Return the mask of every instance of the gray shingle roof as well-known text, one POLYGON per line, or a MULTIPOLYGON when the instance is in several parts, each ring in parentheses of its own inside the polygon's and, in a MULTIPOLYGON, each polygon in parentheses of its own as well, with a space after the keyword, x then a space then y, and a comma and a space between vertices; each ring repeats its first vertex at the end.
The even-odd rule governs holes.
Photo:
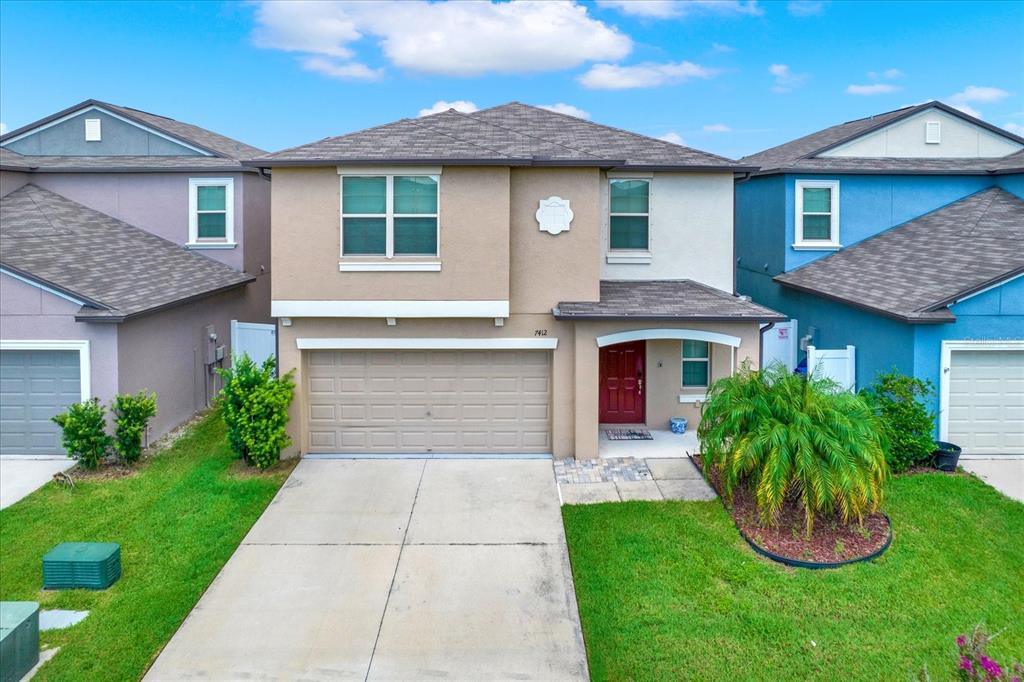
POLYGON ((255 278, 178 245, 32 184, 28 184, 0 199, 0 265, 17 273, 83 300, 88 304, 77 313, 80 319, 116 321, 246 284, 255 278))
MULTIPOLYGON (((265 150, 260 149, 198 126, 155 114, 94 99, 90 99, 0 136, 0 143, 37 127, 91 106, 100 107, 143 126, 150 128, 214 155, 210 157, 194 156, 160 156, 130 157, 76 156, 65 163, 71 164, 64 168, 61 160, 68 157, 42 156, 22 156, 29 160, 34 169, 87 170, 202 170, 208 168, 215 170, 240 169, 242 160, 266 154, 265 150)), ((9 160, 0 156, 0 166, 9 167, 9 160)))
POLYGON ((779 321, 787 319, 784 315, 748 300, 691 280, 673 280, 619 281, 603 280, 600 284, 600 302, 561 302, 552 310, 556 319, 610 319, 724 321, 735 320, 779 321))
POLYGON ((32 166, 30 160, 26 157, 16 152, 0 147, 0 170, 31 170, 32 166))
POLYGON ((991 188, 965 198, 775 278, 783 285, 841 301, 909 322, 949 322, 956 318, 946 306, 970 294, 1024 272, 1024 201, 999 188, 991 188))
POLYGON ((477 163, 503 165, 590 165, 606 167, 657 168, 686 170, 711 169, 721 170, 744 169, 742 165, 731 159, 524 104, 514 102, 469 114, 448 111, 415 119, 408 119, 284 150, 258 158, 247 163, 265 167, 289 165, 332 165, 340 163, 412 163, 419 162, 477 163))
POLYGON ((874 173, 974 173, 1005 172, 1009 170, 1020 170, 1023 164, 1021 159, 1006 161, 1017 154, 1000 159, 926 158, 859 158, 819 157, 821 153, 897 121, 931 108, 936 108, 1024 144, 1024 139, 940 102, 932 101, 836 125, 743 158, 740 162, 761 167, 760 173, 795 171, 874 173))
POLYGON ((233 171, 252 170, 234 159, 193 155, 189 156, 48 156, 40 155, 8 157, 12 153, 5 150, 0 155, 0 169, 27 169, 37 172, 110 172, 114 171, 135 172, 161 170, 192 171, 233 171))

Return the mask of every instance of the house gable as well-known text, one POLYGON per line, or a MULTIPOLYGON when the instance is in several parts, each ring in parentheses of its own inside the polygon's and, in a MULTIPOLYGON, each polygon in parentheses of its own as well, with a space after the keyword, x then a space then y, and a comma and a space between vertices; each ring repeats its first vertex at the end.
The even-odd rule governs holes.
POLYGON ((52 120, 42 122, 4 141, 3 148, 28 156, 213 156, 209 152, 129 119, 117 113, 97 105, 89 105, 52 120))
POLYGON ((861 136, 819 153, 817 157, 830 158, 1000 158, 1024 149, 1024 144, 974 123, 937 107, 930 107, 861 136))

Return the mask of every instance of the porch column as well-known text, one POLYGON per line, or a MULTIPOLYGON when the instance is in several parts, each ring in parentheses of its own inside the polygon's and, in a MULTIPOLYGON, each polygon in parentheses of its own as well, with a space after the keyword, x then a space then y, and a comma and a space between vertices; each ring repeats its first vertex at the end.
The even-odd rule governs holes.
POLYGON ((575 328, 575 459, 590 459, 598 457, 599 429, 599 350, 594 335, 586 329, 587 325, 576 323, 575 328))

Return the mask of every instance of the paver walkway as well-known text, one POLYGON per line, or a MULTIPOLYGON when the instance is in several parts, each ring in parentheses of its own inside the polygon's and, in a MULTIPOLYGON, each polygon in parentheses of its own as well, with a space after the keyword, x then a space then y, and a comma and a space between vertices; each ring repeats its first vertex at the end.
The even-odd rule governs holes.
POLYGON ((561 501, 565 504, 579 504, 641 500, 710 500, 716 498, 716 494, 689 457, 675 458, 644 458, 622 458, 587 460, 565 460, 554 463, 561 501))
POLYGON ((586 680, 587 665, 550 460, 306 460, 298 467, 151 668, 146 680, 380 680, 449 679, 586 680))

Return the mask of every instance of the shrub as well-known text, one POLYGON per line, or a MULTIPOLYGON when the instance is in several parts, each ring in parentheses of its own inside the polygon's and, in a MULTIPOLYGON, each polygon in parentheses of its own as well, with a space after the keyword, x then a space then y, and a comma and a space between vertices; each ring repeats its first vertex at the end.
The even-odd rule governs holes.
POLYGON ((70 405, 67 412, 56 415, 51 419, 62 428, 62 445, 71 457, 77 459, 82 466, 88 469, 95 469, 112 445, 113 440, 105 431, 105 409, 97 398, 70 405))
POLYGON ((157 404, 156 394, 141 391, 136 394, 119 394, 115 396, 111 406, 111 411, 115 417, 115 432, 114 447, 126 462, 133 463, 140 458, 142 451, 142 438, 150 419, 156 414, 157 404))
POLYGON ((792 374, 779 364, 757 372, 745 362, 737 374, 714 383, 704 406, 698 432, 702 445, 704 471, 716 469, 726 498, 738 485, 749 485, 764 524, 773 525, 786 499, 796 500, 804 510, 807 536, 812 533, 815 513, 837 514, 845 521, 862 520, 865 513, 878 510, 888 472, 884 454, 885 436, 880 421, 864 399, 842 390, 834 381, 792 374))
POLYGON ((872 386, 862 392, 880 416, 887 435, 888 444, 886 456, 891 471, 899 473, 928 460, 935 449, 933 437, 935 418, 925 405, 934 397, 934 388, 931 382, 903 375, 895 371, 880 375, 872 386))
POLYGON ((218 370, 225 383, 221 393, 221 406, 223 418, 227 426, 229 443, 234 451, 247 462, 263 470, 279 461, 281 450, 288 446, 291 442, 285 430, 288 420, 288 408, 294 396, 294 370, 280 377, 274 377, 275 360, 269 357, 262 366, 257 366, 246 354, 235 358, 232 367, 218 370))

